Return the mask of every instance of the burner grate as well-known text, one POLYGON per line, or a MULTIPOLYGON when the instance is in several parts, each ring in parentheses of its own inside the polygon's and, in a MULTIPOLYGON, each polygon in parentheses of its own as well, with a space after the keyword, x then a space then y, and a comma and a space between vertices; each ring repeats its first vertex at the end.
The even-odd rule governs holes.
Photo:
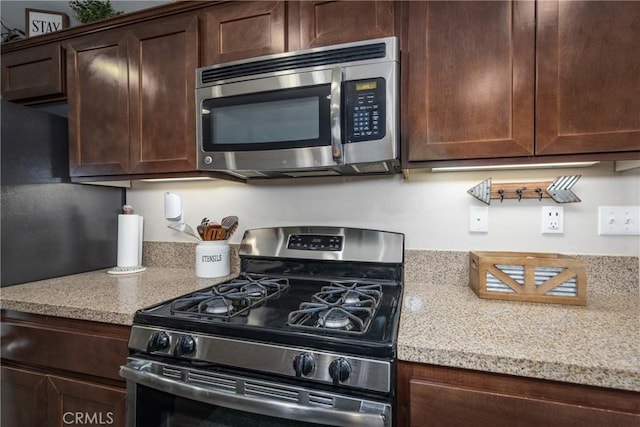
POLYGON ((329 285, 322 287, 320 292, 313 295, 311 301, 300 304, 299 309, 288 314, 288 325, 293 327, 326 330, 356 334, 362 334, 366 333, 378 309, 382 295, 382 286, 378 285, 355 282, 333 282, 329 285))
POLYGON ((251 308, 257 306, 265 301, 278 295, 290 286, 287 278, 253 277, 247 274, 243 274, 229 282, 216 285, 204 291, 199 291, 177 299, 171 303, 170 311, 172 315, 196 318, 208 318, 227 319, 248 314, 251 308))

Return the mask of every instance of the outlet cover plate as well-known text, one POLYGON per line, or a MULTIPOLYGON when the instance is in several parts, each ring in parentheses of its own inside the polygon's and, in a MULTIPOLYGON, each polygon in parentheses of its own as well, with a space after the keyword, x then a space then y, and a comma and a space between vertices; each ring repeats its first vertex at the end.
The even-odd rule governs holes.
POLYGON ((542 206, 542 228, 541 232, 544 234, 562 234, 564 231, 564 211, 563 207, 559 206, 542 206))
POLYGON ((598 206, 598 235, 640 235, 640 206, 598 206))
POLYGON ((488 228, 489 206, 470 206, 470 210, 469 229, 470 232, 488 232, 488 228))

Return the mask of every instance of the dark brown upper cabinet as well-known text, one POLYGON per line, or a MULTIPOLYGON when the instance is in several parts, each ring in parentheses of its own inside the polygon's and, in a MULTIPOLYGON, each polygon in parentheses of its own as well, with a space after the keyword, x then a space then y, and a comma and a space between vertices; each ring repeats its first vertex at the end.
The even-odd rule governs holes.
POLYGON ((295 1, 287 3, 290 9, 288 24, 289 28, 289 50, 296 50, 383 37, 394 35, 396 27, 394 17, 395 2, 390 1, 295 1))
POLYGON ((129 118, 127 52, 126 35, 118 31, 110 31, 73 40, 67 44, 67 64, 70 176, 127 174, 129 170, 129 118))
POLYGON ((60 43, 50 43, 29 49, 13 51, 2 55, 1 67, 2 73, 2 96, 5 100, 30 104, 55 101, 66 98, 64 64, 64 50, 60 43))
POLYGON ((407 22, 408 75, 405 79, 403 111, 405 115, 403 162, 404 167, 434 166, 445 161, 470 160, 478 164, 512 161, 536 161, 631 158, 640 154, 640 56, 633 53, 640 51, 640 7, 634 2, 578 1, 514 1, 460 2, 409 2, 407 22))
POLYGON ((640 150, 640 3, 623 1, 617 2, 603 1, 555 2, 543 1, 538 3, 537 28, 536 154, 546 155, 553 154, 617 152, 640 150))
POLYGON ((284 1, 259 1, 223 3, 213 6, 201 12, 203 24, 202 37, 203 66, 221 63, 271 54, 285 52, 285 13, 286 7, 284 1))
POLYGON ((408 2, 408 34, 409 70, 403 93, 406 98, 406 118, 408 125, 404 137, 409 143, 407 161, 414 162, 456 159, 528 156, 534 153, 533 127, 534 105, 534 44, 535 4, 530 1, 427 1, 408 2))
POLYGON ((68 89, 70 145, 70 172, 72 177, 111 175, 152 174, 195 171, 195 70, 198 65, 198 20, 196 14, 182 14, 159 20, 152 20, 130 26, 125 31, 117 30, 81 37, 68 43, 68 89))
POLYGON ((130 126, 130 169, 133 174, 196 171, 195 96, 195 71, 198 66, 198 18, 191 14, 182 14, 175 17, 138 24, 131 28, 128 43, 130 126))

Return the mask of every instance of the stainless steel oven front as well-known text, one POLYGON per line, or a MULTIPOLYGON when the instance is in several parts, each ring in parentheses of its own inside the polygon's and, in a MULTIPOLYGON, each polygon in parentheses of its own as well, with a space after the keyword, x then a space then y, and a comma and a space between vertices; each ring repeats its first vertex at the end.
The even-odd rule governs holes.
POLYGON ((128 344, 132 354, 120 371, 127 383, 129 427, 188 426, 292 426, 319 425, 358 427, 394 427, 396 423, 396 345, 403 286, 404 237, 401 233, 341 227, 300 226, 254 229, 245 231, 240 247, 240 271, 239 276, 136 311, 128 344))
POLYGON ((121 369, 121 375, 127 380, 127 423, 128 427, 241 426, 309 426, 390 427, 392 423, 391 402, 380 401, 359 393, 338 393, 327 388, 312 386, 253 373, 235 371, 205 364, 188 364, 143 357, 131 357, 121 369))

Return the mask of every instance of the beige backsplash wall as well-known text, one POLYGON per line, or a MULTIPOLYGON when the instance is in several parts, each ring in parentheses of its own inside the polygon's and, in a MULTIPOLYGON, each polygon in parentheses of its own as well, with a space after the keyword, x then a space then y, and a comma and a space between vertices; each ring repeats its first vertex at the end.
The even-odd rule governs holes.
MULTIPOLYGON (((406 283, 433 284, 459 286, 468 286, 469 280, 469 251, 405 250, 404 279, 406 283)), ((585 262, 587 270, 587 284, 588 294, 603 293, 611 295, 624 295, 637 298, 640 294, 639 266, 638 257, 630 256, 608 256, 578 255, 585 262)), ((185 268, 190 269, 194 268, 195 250, 197 243, 157 242, 148 241, 144 243, 143 264, 150 267, 185 268)), ((239 245, 231 244, 231 273, 240 272, 239 245)))
POLYGON ((240 226, 231 243, 238 243, 246 228, 294 225, 331 225, 382 229, 406 233, 406 249, 423 249, 444 251, 493 250, 554 252, 574 254, 640 255, 640 236, 599 236, 597 230, 598 206, 613 205, 640 205, 640 168, 616 173, 612 162, 605 162, 589 168, 572 168, 517 171, 484 171, 445 173, 412 172, 409 180, 405 181, 400 177, 311 178, 256 182, 245 184, 223 181, 165 182, 161 183, 135 182, 127 192, 127 202, 145 218, 144 240, 154 242, 194 242, 189 237, 168 228, 164 215, 164 192, 168 191, 182 196, 185 221, 195 228, 202 218, 218 219, 231 214, 239 215, 240 226), (467 194, 468 189, 490 177, 496 182, 547 181, 560 175, 583 175, 573 189, 583 202, 564 205, 565 231, 562 235, 541 235, 541 207, 555 204, 549 200, 518 200, 492 201, 489 209, 489 233, 469 233, 469 207, 484 205, 467 194))

